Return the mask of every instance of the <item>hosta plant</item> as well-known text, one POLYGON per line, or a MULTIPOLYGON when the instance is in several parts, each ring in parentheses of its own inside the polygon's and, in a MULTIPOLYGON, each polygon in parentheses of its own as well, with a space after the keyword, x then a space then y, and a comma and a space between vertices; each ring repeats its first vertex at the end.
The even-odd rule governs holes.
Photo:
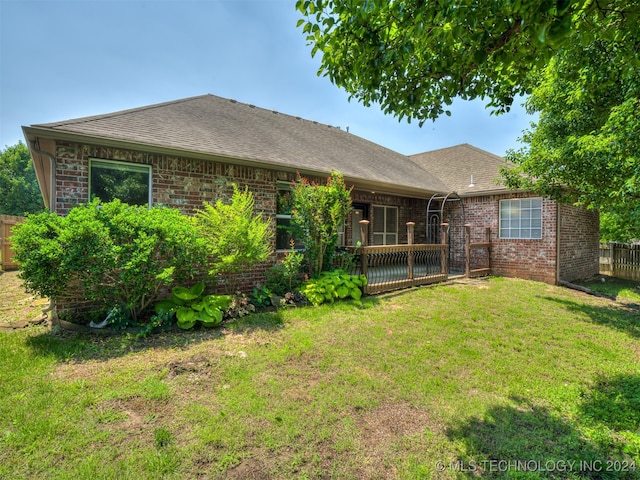
POLYGON ((312 304, 317 306, 325 302, 329 302, 333 303, 336 299, 344 299, 349 297, 358 300, 361 298, 364 286, 368 283, 365 275, 351 275, 341 270, 335 270, 328 272, 322 272, 319 277, 306 282, 301 291, 312 304))
POLYGON ((177 286, 172 289, 172 296, 155 304, 155 310, 157 314, 167 313, 176 317, 178 327, 186 330, 192 328, 198 323, 205 327, 210 328, 218 326, 222 323, 223 317, 223 310, 229 306, 232 297, 225 295, 203 295, 205 287, 203 282, 198 282, 193 287, 189 288, 181 286, 177 286))

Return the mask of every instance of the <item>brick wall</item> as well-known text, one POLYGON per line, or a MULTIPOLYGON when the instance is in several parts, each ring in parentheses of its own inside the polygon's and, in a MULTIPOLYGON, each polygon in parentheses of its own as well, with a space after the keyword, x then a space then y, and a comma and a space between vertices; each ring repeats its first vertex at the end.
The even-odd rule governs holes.
POLYGON ((559 205, 560 212, 559 243, 560 271, 560 280, 571 281, 590 277, 599 273, 599 216, 597 211, 591 211, 571 205, 559 205))
POLYGON ((532 195, 513 192, 509 194, 464 198, 466 223, 471 225, 472 242, 484 242, 486 226, 490 228, 492 244, 491 253, 491 268, 492 274, 502 276, 515 277, 552 283, 556 283, 556 219, 557 205, 551 200, 543 199, 542 206, 542 239, 499 239, 499 204, 500 200, 531 197, 532 195))

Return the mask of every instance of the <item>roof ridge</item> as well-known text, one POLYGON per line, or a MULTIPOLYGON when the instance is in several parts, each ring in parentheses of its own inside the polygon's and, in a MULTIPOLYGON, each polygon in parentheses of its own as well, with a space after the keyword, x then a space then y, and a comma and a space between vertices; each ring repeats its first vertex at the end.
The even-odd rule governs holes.
POLYGON ((209 94, 210 96, 221 99, 230 101, 230 102, 256 109, 269 113, 277 114, 281 115, 297 120, 308 122, 316 125, 325 126, 330 128, 337 129, 346 133, 349 133, 342 130, 341 126, 335 126, 314 120, 311 120, 297 115, 286 113, 273 109, 257 106, 253 104, 248 103, 234 99, 227 98, 209 94))

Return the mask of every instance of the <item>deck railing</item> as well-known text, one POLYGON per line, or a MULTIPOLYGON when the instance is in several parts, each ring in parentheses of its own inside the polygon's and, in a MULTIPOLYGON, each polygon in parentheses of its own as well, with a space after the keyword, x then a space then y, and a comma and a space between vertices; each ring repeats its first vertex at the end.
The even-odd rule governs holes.
MULTIPOLYGON (((386 245, 366 246, 366 241, 368 237, 368 221, 364 220, 360 222, 361 228, 361 239, 364 246, 349 248, 355 256, 355 262, 351 273, 358 274, 363 274, 367 277, 368 283, 365 289, 365 293, 370 294, 418 285, 440 282, 448 279, 448 248, 446 231, 442 236, 443 244, 413 244, 415 223, 407 222, 407 229, 408 245, 386 245)), ((449 225, 444 225, 445 230, 449 225)))
POLYGON ((356 261, 353 273, 358 274, 363 274, 367 277, 368 283, 365 289, 365 293, 370 294, 413 286, 446 281, 448 277, 446 269, 447 244, 420 244, 416 245, 402 245, 368 246, 355 248, 356 261))

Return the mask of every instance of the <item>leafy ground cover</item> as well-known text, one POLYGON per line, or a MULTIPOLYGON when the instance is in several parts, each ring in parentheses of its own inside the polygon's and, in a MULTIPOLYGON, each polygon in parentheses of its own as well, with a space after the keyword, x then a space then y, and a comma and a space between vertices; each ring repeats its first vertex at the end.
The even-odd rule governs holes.
POLYGON ((636 307, 545 284, 511 279, 493 278, 471 282, 444 284, 326 306, 294 308, 252 315, 227 324, 222 329, 164 333, 139 340, 132 336, 93 336, 76 333, 55 334, 40 326, 0 334, 0 478, 112 479, 201 478, 365 478, 638 478, 640 466, 640 312, 636 307))

